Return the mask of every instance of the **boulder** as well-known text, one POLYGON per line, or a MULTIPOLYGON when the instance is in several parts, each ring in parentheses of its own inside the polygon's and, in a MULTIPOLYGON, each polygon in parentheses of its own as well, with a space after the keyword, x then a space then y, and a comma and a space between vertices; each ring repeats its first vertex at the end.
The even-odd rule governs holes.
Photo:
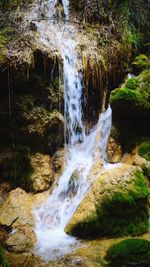
POLYGON ((19 188, 17 188, 9 193, 8 197, 0 208, 0 236, 4 243, 8 248, 9 250, 17 252, 27 251, 36 244, 36 237, 33 228, 35 224, 35 221, 32 210, 32 205, 33 201, 32 197, 23 190, 19 188))
POLYGON ((13 225, 14 228, 27 225, 31 227, 33 227, 35 224, 34 217, 32 213, 32 199, 30 195, 28 194, 23 190, 19 188, 13 190, 9 193, 8 197, 0 208, 0 225, 11 226, 13 225))
POLYGON ((148 190, 147 183, 142 173, 142 170, 138 167, 122 164, 122 165, 107 171, 103 170, 79 206, 71 219, 68 223, 65 229, 66 233, 72 235, 81 237, 102 236, 112 236, 133 235, 137 235, 143 233, 147 231, 149 226, 149 222, 148 220, 149 216, 147 200, 148 194, 148 190))

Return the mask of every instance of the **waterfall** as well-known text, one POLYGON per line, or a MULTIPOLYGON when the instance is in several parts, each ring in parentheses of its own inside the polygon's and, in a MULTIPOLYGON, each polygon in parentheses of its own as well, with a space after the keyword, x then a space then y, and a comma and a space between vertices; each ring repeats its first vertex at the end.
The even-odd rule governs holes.
MULTIPOLYGON (((36 228, 35 230, 37 237, 36 253, 47 260, 62 256, 63 255, 74 249, 78 241, 73 237, 66 235, 64 231, 65 226, 73 215, 76 209, 85 196, 91 185, 96 177, 89 178, 88 175, 97 156, 100 157, 105 161, 106 156, 105 152, 111 126, 111 111, 110 107, 101 115, 96 126, 92 129, 88 135, 85 133, 82 110, 83 84, 83 77, 81 69, 82 61, 77 49, 78 42, 76 41, 72 30, 73 26, 67 23, 60 29, 57 24, 49 22, 45 30, 45 22, 37 22, 38 27, 42 42, 47 46, 52 44, 49 44, 49 35, 51 34, 53 40, 53 45, 57 47, 63 59, 64 81, 64 94, 65 140, 67 159, 66 168, 60 177, 56 187, 45 203, 44 203, 34 211, 36 219, 36 228), (96 156, 94 151, 101 151, 96 156)), ((48 14, 52 16, 55 12, 55 6, 57 1, 53 0, 49 1, 49 9, 48 14)), ((68 0, 63 0, 64 12, 67 17, 69 13, 69 4, 68 0)))

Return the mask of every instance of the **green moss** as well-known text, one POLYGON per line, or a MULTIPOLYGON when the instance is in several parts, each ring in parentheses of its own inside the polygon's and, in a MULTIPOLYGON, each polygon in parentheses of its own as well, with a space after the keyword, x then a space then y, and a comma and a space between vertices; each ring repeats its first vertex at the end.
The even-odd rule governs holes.
POLYGON ((105 260, 109 262, 107 263, 114 266, 114 264, 121 267, 122 266, 145 266, 149 266, 150 260, 150 241, 139 239, 128 239, 111 246, 108 250, 105 257, 105 260))
POLYGON ((135 90, 137 85, 137 80, 135 78, 131 78, 129 79, 128 79, 126 83, 126 87, 131 90, 135 90))
POLYGON ((133 110, 133 108, 138 111, 143 111, 141 110, 150 111, 150 100, 149 102, 150 96, 150 70, 146 70, 142 72, 138 77, 134 78, 128 80, 123 88, 118 88, 111 92, 110 101, 113 108, 114 105, 118 107, 122 106, 122 108, 126 108, 126 106, 125 104, 130 104, 131 106, 131 110, 133 110), (123 107, 122 104, 124 104, 125 105, 123 107))
POLYGON ((0 242, 0 265, 3 267, 9 267, 10 265, 4 253, 3 247, 2 246, 0 242))
POLYGON ((150 140, 146 140, 148 141, 143 142, 139 147, 138 151, 139 155, 149 161, 150 161, 150 140))
POLYGON ((142 54, 138 56, 137 56, 132 64, 132 65, 137 67, 138 69, 143 70, 150 67, 150 60, 146 55, 142 54))
POLYGON ((148 167, 144 167, 143 170, 145 177, 147 177, 148 180, 150 180, 150 168, 148 167))

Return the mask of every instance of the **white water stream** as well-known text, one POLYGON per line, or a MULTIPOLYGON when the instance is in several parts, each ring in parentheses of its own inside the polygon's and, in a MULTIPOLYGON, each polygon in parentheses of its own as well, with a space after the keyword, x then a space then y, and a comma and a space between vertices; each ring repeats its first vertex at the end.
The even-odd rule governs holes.
MULTIPOLYGON (((86 135, 82 118, 83 117, 82 110, 83 78, 82 74, 78 69, 78 65, 82 63, 77 51, 77 47, 78 43, 74 40, 72 32, 72 25, 67 25, 66 32, 58 27, 57 23, 50 23, 46 26, 57 46, 64 62, 64 96, 65 106, 64 110, 65 124, 65 135, 66 143, 67 161, 66 168, 58 181, 58 185, 57 186, 49 197, 48 200, 34 211, 36 218, 36 228, 35 230, 37 237, 36 253, 48 260, 61 256, 75 248, 77 241, 76 239, 65 234, 64 229, 69 220, 86 194, 96 177, 87 177, 96 158, 102 158, 105 163, 106 156, 106 147, 111 127, 111 111, 110 106, 105 112, 101 114, 98 123, 91 131, 89 135, 86 135)), ((44 35, 45 31, 45 23, 39 22, 37 24, 41 37, 41 41, 48 45, 48 36, 44 35)), ((55 13, 56 0, 49 0, 48 15, 52 17, 55 13)), ((64 12, 66 17, 68 17, 69 11, 69 0, 63 0, 64 12)))

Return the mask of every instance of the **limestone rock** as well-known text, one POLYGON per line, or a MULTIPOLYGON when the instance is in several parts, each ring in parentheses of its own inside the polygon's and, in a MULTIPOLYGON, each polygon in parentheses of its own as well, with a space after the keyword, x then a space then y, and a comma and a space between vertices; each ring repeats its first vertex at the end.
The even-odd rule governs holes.
POLYGON ((116 163, 120 161, 122 156, 121 147, 116 141, 114 138, 110 137, 107 145, 107 154, 109 162, 114 163, 116 163))
POLYGON ((23 190, 19 188, 17 188, 9 193, 8 197, 0 208, 0 237, 1 235, 3 241, 8 247, 11 251, 13 251, 20 252, 29 250, 29 249, 35 245, 36 239, 35 232, 34 234, 33 228, 35 224, 35 220, 32 212, 32 208, 33 198, 23 190))
POLYGON ((6 244, 8 248, 10 251, 21 252, 27 251, 33 247, 35 246, 36 242, 36 236, 34 232, 30 227, 26 226, 18 229, 12 234, 9 237, 6 242, 6 244))
POLYGON ((33 173, 30 178, 31 180, 31 189, 35 192, 40 192, 48 189, 53 181, 53 172, 50 160, 50 156, 49 155, 45 155, 40 153, 36 153, 36 154, 31 156, 31 164, 33 168, 33 173))
POLYGON ((117 236, 126 235, 135 235, 143 233, 147 231, 149 223, 148 222, 148 209, 147 202, 148 190, 145 178, 144 177, 140 168, 123 164, 111 170, 103 171, 101 173, 86 196, 77 209, 72 218, 69 222, 65 229, 67 233, 73 235, 81 237, 87 236, 86 237, 94 235, 98 236, 107 235, 113 235, 117 236))
POLYGON ((60 149, 62 150, 58 150, 53 156, 53 168, 55 175, 56 179, 57 178, 63 173, 65 166, 65 153, 64 149, 60 149))
POLYGON ((34 218, 32 212, 32 199, 29 194, 28 194, 23 190, 19 188, 17 188, 9 193, 8 197, 4 203, 0 208, 0 223, 1 225, 10 226, 13 222, 13 227, 18 227, 27 225, 31 227, 33 227, 35 223, 34 218))

